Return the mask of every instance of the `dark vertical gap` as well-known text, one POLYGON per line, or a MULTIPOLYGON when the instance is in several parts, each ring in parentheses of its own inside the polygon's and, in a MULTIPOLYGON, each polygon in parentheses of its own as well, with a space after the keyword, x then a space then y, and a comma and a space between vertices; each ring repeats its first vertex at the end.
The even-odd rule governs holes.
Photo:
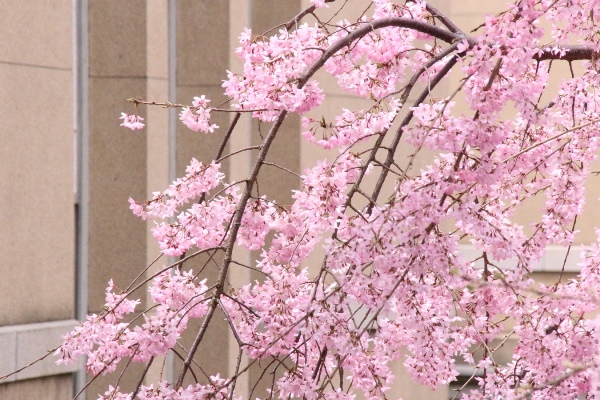
MULTIPOLYGON (((74 254, 75 277, 74 288, 74 309, 75 319, 84 320, 88 310, 88 236, 89 220, 88 209, 89 199, 88 176, 88 154, 89 142, 88 134, 89 130, 88 109, 88 4, 88 0, 73 0, 73 79, 74 119, 75 153, 74 174, 75 188, 74 221, 75 225, 74 254)), ((73 375, 73 391, 75 395, 85 386, 86 376, 85 370, 81 369, 73 375)), ((85 400, 85 393, 78 398, 85 400)))

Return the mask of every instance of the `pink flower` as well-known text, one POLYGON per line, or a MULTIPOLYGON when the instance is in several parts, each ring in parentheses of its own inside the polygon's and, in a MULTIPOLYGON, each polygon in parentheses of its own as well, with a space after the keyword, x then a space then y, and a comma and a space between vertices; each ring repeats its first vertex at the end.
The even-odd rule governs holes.
POLYGON ((204 95, 200 97, 194 97, 194 101, 192 103, 192 107, 187 107, 183 108, 180 114, 180 120, 190 129, 196 132, 211 133, 216 129, 218 129, 218 125, 209 123, 211 108, 207 107, 210 100, 207 100, 204 95))
POLYGON ((329 6, 325 3, 328 1, 324 0, 311 0, 311 1, 317 8, 326 7, 328 8, 329 6))
MULTIPOLYGON (((581 274, 546 287, 531 274, 551 247, 568 249, 576 240, 574 224, 583 213, 589 176, 600 146, 600 61, 590 55, 600 50, 596 15, 600 15, 600 0, 523 0, 497 16, 487 17, 479 29, 468 36, 446 30, 454 45, 433 39, 437 28, 425 0, 410 1, 374 0, 372 8, 357 20, 325 24, 300 21, 267 37, 245 29, 236 52, 243 64, 224 83, 229 110, 213 107, 204 95, 181 107, 179 120, 195 132, 214 132, 210 113, 239 110, 267 123, 286 116, 282 112, 301 114, 305 140, 330 151, 327 158, 302 172, 295 192, 263 194, 271 180, 259 167, 278 166, 269 140, 287 140, 278 121, 263 138, 259 153, 237 154, 255 147, 240 147, 218 157, 229 164, 253 162, 252 173, 244 180, 218 163, 192 160, 183 176, 145 202, 128 201, 134 214, 153 223, 152 233, 165 257, 187 256, 148 277, 145 301, 134 300, 138 283, 121 292, 110 280, 104 308, 73 329, 56 353, 66 365, 85 355, 90 374, 112 373, 123 359, 144 363, 173 351, 188 351, 177 346, 193 319, 204 318, 202 336, 212 320, 225 319, 248 365, 269 358, 279 362, 268 398, 298 397, 329 400, 384 399, 396 372, 391 363, 402 363, 413 380, 435 389, 456 379, 460 362, 478 373, 471 379, 481 389, 463 398, 573 398, 600 394, 600 317, 600 240, 582 253, 581 274), (580 67, 581 73, 566 79, 550 92, 550 64, 544 58, 578 55, 562 45, 546 46, 541 39, 586 46, 590 59, 580 67), (444 74, 453 74, 452 95, 442 98, 430 91, 444 74), (512 359, 502 361, 494 354, 504 343, 514 349, 512 359), (533 199, 538 211, 522 219, 520 205, 533 199), (182 262, 197 255, 205 259, 185 273, 182 262), (323 77, 315 69, 330 73, 327 92, 320 88, 323 77), (423 85, 421 100, 413 102, 415 84, 423 85), (376 28, 378 21, 394 19, 399 25, 376 28), (336 82, 346 108, 340 108, 339 91, 329 89, 336 82), (242 271, 239 281, 222 279, 242 271), (241 257, 239 246, 253 253, 241 257), (375 179, 362 179, 370 170, 375 179)), ((162 381, 139 387, 134 396, 111 386, 100 400, 227 399, 234 395, 238 373, 226 378, 204 376, 205 384, 182 385, 162 381)), ((141 130, 143 118, 122 113, 123 126, 141 130)), ((310 0, 317 9, 334 0, 310 0)))
POLYGON ((138 130, 143 129, 145 125, 141 122, 145 119, 137 115, 133 115, 124 113, 121 113, 121 117, 118 119, 121 119, 125 121, 119 126, 123 126, 132 130, 138 130))

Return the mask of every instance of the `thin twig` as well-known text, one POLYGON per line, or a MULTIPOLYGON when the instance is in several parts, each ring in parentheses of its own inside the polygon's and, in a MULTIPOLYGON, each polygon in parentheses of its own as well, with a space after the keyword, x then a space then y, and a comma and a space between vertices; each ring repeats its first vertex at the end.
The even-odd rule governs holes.
POLYGON ((500 163, 505 163, 527 152, 544 144, 554 140, 560 137, 572 132, 594 124, 600 122, 600 118, 598 118, 583 124, 573 127, 544 140, 534 144, 526 148, 504 160, 500 163))

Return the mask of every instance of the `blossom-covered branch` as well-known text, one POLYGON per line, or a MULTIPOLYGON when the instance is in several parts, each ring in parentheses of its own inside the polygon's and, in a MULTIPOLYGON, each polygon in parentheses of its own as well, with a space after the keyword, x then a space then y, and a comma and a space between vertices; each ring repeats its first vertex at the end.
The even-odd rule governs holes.
MULTIPOLYGON (((152 308, 140 313, 135 294, 141 283, 122 292, 110 281, 103 313, 91 316, 67 336, 57 352, 63 364, 85 355, 90 374, 110 373, 124 357, 144 364, 173 351, 182 361, 174 382, 143 383, 129 394, 111 386, 102 399, 255 398, 251 390, 243 393, 236 381, 269 358, 268 391, 264 397, 320 399, 385 398, 395 378, 394 364, 403 361, 405 371, 417 382, 435 388, 456 380, 458 359, 482 375, 471 377, 477 389, 462 387, 462 399, 507 398, 566 398, 600 393, 600 345, 597 289, 600 285, 600 246, 593 242, 582 257, 577 278, 543 285, 531 273, 549 248, 575 244, 577 218, 583 214, 585 193, 599 144, 600 113, 597 17, 600 5, 586 0, 517 1, 500 14, 487 16, 480 28, 468 34, 447 16, 424 1, 373 0, 369 13, 354 21, 324 22, 318 17, 321 7, 345 7, 345 2, 314 0, 313 5, 283 24, 281 30, 269 37, 243 31, 236 53, 244 65, 241 71, 229 71, 223 84, 228 108, 211 107, 206 96, 196 96, 190 105, 133 100, 134 106, 145 104, 181 108, 180 120, 190 129, 214 135, 224 132, 215 160, 192 160, 184 176, 148 201, 129 200, 133 213, 154 223, 153 233, 164 255, 181 257, 147 282, 152 308), (301 114, 305 140, 328 151, 329 157, 303 171, 290 170, 267 158, 287 117, 301 114), (221 312, 237 344, 235 370, 202 378, 200 347, 221 312), (258 186, 264 166, 276 166, 301 180, 288 205, 260 193, 258 186), (259 144, 225 153, 242 112, 270 126, 259 144), (359 108, 342 105, 320 88, 325 73, 350 97, 361 101, 359 108), (233 182, 221 164, 253 153, 248 176, 233 182), (261 272, 261 279, 239 285, 227 283, 235 267, 261 272), (560 76, 554 65, 560 61, 580 62, 579 75, 560 76), (226 131, 210 121, 212 112, 236 112, 226 131), (199 319, 191 347, 177 346, 191 319, 199 319), (500 362, 501 344, 511 341, 517 344, 509 362, 500 362), (527 225, 519 215, 535 199, 540 206, 527 225), (189 267, 188 259, 199 253, 211 255, 202 266, 189 267), (253 256, 250 263, 234 259, 239 250, 253 256), (205 272, 208 265, 216 265, 216 275, 205 272), (466 243, 472 251, 470 256, 461 250, 466 243), (557 91, 550 81, 560 77, 557 91), (315 24, 301 23, 315 16, 315 24)), ((142 117, 124 114, 124 126, 139 130, 142 117)))

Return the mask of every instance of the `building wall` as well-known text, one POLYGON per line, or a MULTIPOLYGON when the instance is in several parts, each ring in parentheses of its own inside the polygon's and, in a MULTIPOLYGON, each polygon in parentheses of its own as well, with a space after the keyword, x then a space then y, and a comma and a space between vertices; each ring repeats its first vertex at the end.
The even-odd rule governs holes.
MULTIPOLYGON (((52 321, 69 321, 74 318, 74 251, 75 245, 73 96, 72 5, 70 0, 42 1, 27 0, 16 2, 2 0, 0 4, 0 96, 3 102, 0 111, 0 261, 0 376, 43 355, 47 349, 58 344, 58 340, 44 340, 47 333, 55 333, 52 321)), ((0 388, 0 398, 7 400, 29 398, 25 393, 33 395, 43 393, 56 398, 70 397, 71 385, 67 369, 54 369, 55 376, 33 381, 15 381, 44 375, 46 370, 53 367, 51 362, 9 378, 0 388)), ((68 322, 60 330, 69 329, 68 322)))

